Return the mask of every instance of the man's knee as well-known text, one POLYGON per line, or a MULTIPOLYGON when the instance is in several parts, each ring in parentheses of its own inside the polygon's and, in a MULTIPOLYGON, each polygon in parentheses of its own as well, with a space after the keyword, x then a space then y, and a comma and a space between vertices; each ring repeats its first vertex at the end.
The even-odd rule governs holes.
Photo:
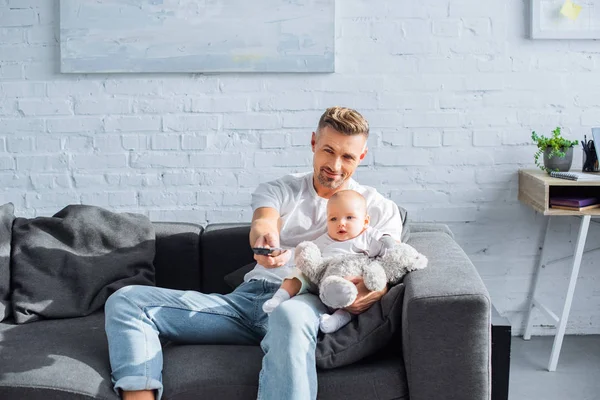
POLYGON ((269 326, 276 326, 281 329, 292 332, 306 329, 313 330, 318 324, 318 316, 312 308, 306 304, 298 301, 289 300, 282 303, 269 315, 269 326))
POLYGON ((109 296, 105 304, 105 311, 106 315, 112 315, 122 310, 127 307, 135 304, 134 300, 137 296, 138 292, 145 290, 148 286, 134 285, 126 286, 119 289, 109 296))

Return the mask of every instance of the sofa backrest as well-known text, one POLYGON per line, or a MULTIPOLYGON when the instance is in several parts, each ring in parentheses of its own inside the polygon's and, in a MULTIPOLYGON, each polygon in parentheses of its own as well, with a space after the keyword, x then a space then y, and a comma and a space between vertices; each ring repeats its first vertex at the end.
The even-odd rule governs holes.
POLYGON ((156 276, 156 286, 184 290, 201 290, 201 269, 200 239, 204 228, 198 224, 169 222, 153 222, 156 236, 156 253, 154 261, 156 276))
POLYGON ((254 261, 253 255, 249 243, 250 224, 229 223, 227 224, 210 224, 206 226, 201 238, 201 290, 206 293, 220 293, 224 294, 232 291, 232 288, 227 285, 224 280, 225 275, 233 271, 254 261))

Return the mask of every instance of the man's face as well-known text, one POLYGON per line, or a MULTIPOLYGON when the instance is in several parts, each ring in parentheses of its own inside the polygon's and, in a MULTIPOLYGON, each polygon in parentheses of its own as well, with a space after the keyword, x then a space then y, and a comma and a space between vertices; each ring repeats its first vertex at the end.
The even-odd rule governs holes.
POLYGON ((322 129, 318 135, 313 132, 311 143, 314 155, 313 160, 314 175, 316 179, 315 185, 320 185, 322 188, 332 190, 340 189, 352 175, 367 153, 366 142, 366 136, 361 134, 348 136, 341 133, 328 126, 322 129))

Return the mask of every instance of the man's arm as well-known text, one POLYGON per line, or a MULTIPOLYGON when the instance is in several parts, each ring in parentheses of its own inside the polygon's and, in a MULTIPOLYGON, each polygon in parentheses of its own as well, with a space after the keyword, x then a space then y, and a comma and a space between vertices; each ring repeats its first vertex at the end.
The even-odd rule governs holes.
MULTIPOLYGON (((249 239, 251 247, 280 247, 279 228, 280 214, 276 209, 268 207, 260 207, 255 210, 253 215, 249 239)), ((275 268, 283 265, 290 259, 290 252, 286 251, 277 256, 263 256, 255 254, 254 259, 261 265, 267 268, 275 268)))

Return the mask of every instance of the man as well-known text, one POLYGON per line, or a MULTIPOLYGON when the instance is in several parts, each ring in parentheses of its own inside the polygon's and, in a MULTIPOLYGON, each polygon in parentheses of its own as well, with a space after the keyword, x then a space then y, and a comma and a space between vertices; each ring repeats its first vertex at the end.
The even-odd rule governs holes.
MULTIPOLYGON (((265 354, 259 379, 258 400, 294 400, 317 399, 317 379, 315 352, 319 315, 327 311, 316 295, 304 294, 285 302, 268 316, 262 310, 263 303, 272 297, 284 278, 289 274, 291 250, 277 255, 254 255, 258 265, 245 276, 244 283, 228 295, 187 292, 146 286, 129 286, 116 291, 106 302, 106 325, 113 381, 124 400, 161 398, 162 392, 161 374, 162 354, 159 337, 177 342, 194 343, 260 344, 265 354)), ((368 122, 357 112, 349 108, 333 107, 326 110, 320 119, 316 132, 312 132, 313 169, 311 173, 289 175, 277 180, 259 185, 252 197, 253 216, 249 243, 253 247, 276 247, 293 248, 302 241, 315 239, 326 231, 326 200, 339 190, 352 189, 362 194, 366 199, 372 226, 400 240, 402 225, 397 207, 372 188, 360 185, 350 178, 367 153, 368 122)), ((387 292, 369 292, 360 277, 348 277, 357 285, 358 299, 346 309, 353 313, 362 313, 387 292)))

